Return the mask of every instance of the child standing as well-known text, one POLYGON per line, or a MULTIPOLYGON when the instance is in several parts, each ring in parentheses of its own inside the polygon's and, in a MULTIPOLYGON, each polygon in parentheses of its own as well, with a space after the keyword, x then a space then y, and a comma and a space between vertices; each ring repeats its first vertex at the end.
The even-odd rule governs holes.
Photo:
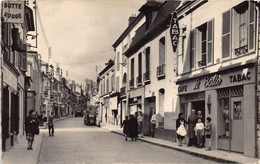
POLYGON ((206 151, 210 151, 211 149, 211 139, 212 127, 211 118, 209 117, 207 117, 207 122, 205 127, 205 131, 206 141, 208 144, 209 145, 205 147, 207 147, 206 151))
POLYGON ((201 119, 199 117, 198 122, 197 124, 196 122, 195 131, 197 135, 197 148, 202 148, 203 139, 204 129, 204 124, 203 124, 201 119))

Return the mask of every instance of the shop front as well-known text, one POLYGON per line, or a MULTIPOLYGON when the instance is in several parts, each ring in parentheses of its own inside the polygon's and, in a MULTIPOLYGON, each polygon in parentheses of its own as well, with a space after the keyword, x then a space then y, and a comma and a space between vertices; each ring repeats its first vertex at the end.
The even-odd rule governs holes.
MULTIPOLYGON (((255 118, 255 110, 256 106, 255 95, 255 68, 252 64, 247 66, 232 68, 224 71, 220 71, 216 73, 199 76, 187 79, 179 79, 177 82, 178 86, 179 105, 179 112, 184 113, 185 118, 188 119, 192 109, 196 109, 196 113, 200 110, 204 116, 204 123, 207 117, 211 117, 213 128, 211 141, 213 149, 217 149, 241 153, 253 157, 255 153, 255 118)), ((186 144, 188 140, 186 137, 186 144)))

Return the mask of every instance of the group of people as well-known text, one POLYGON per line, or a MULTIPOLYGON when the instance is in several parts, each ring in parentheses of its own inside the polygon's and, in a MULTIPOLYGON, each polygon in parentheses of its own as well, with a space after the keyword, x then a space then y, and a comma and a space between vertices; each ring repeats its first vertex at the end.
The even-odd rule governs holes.
POLYGON ((124 121, 122 122, 121 127, 122 129, 123 127, 123 132, 125 136, 125 140, 127 141, 128 137, 131 138, 132 142, 134 140, 136 141, 138 137, 138 134, 140 134, 142 138, 142 123, 143 117, 141 112, 138 112, 134 115, 126 116, 124 121))
POLYGON ((183 117, 183 113, 179 113, 178 119, 176 121, 177 137, 179 146, 182 146, 182 142, 186 135, 187 134, 189 138, 188 146, 197 146, 195 147, 200 148, 204 147, 206 139, 207 141, 207 149, 205 150, 211 150, 211 135, 212 127, 211 118, 209 117, 206 118, 206 123, 203 122, 205 121, 204 116, 203 117, 201 110, 200 112, 199 110, 197 115, 195 109, 192 109, 191 115, 188 117, 188 121, 186 121, 183 117), (186 132, 185 125, 188 124, 188 129, 186 132))
MULTIPOLYGON (((27 118, 26 116, 25 125, 26 138, 28 141, 28 145, 27 150, 33 150, 32 146, 34 141, 34 136, 39 134, 39 127, 42 121, 39 116, 34 110, 30 110, 29 112, 29 116, 27 118)), ((54 136, 54 131, 53 118, 54 120, 53 112, 49 115, 47 121, 48 119, 49 136, 54 136)))

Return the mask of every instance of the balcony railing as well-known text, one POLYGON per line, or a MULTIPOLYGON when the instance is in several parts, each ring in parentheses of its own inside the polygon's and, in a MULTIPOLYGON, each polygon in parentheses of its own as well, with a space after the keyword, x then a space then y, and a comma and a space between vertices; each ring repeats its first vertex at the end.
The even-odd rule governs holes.
POLYGON ((199 67, 206 66, 206 54, 202 54, 202 59, 203 60, 199 61, 198 62, 199 67))
POLYGON ((136 84, 139 85, 137 86, 142 85, 142 75, 139 75, 136 79, 136 84))
POLYGON ((157 77, 159 78, 160 77, 164 77, 165 75, 165 64, 158 66, 157 69, 157 77))
POLYGON ((120 94, 123 95, 127 94, 126 93, 126 87, 122 87, 120 90, 120 94))
POLYGON ((150 81, 150 71, 148 71, 144 73, 143 76, 143 81, 146 82, 150 81))
POLYGON ((242 46, 240 47, 235 49, 235 55, 239 55, 248 53, 248 45, 244 45, 246 46, 242 46))
POLYGON ((129 84, 130 88, 134 87, 134 79, 130 79, 132 80, 129 80, 129 84))

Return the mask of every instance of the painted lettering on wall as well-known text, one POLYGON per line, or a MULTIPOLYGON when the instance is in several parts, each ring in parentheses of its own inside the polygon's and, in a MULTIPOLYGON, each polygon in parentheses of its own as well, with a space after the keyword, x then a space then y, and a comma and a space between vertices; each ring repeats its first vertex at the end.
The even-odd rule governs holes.
POLYGON ((198 79, 195 84, 195 87, 192 89, 196 90, 200 89, 200 79, 198 79))
POLYGON ((230 83, 234 83, 239 82, 246 81, 251 79, 250 74, 251 76, 251 72, 246 72, 248 73, 237 74, 229 76, 230 80, 230 83))
POLYGON ((3 9, 2 16, 4 20, 4 22, 11 23, 24 23, 24 3, 22 0, 21 2, 17 1, 4 1, 3 4, 3 9))
POLYGON ((182 92, 187 91, 187 85, 183 85, 185 86, 179 86, 178 88, 178 92, 182 92))
POLYGON ((221 85, 221 84, 223 80, 221 79, 221 75, 219 75, 215 74, 215 75, 210 77, 206 77, 204 85, 205 88, 210 87, 218 86, 221 85))

